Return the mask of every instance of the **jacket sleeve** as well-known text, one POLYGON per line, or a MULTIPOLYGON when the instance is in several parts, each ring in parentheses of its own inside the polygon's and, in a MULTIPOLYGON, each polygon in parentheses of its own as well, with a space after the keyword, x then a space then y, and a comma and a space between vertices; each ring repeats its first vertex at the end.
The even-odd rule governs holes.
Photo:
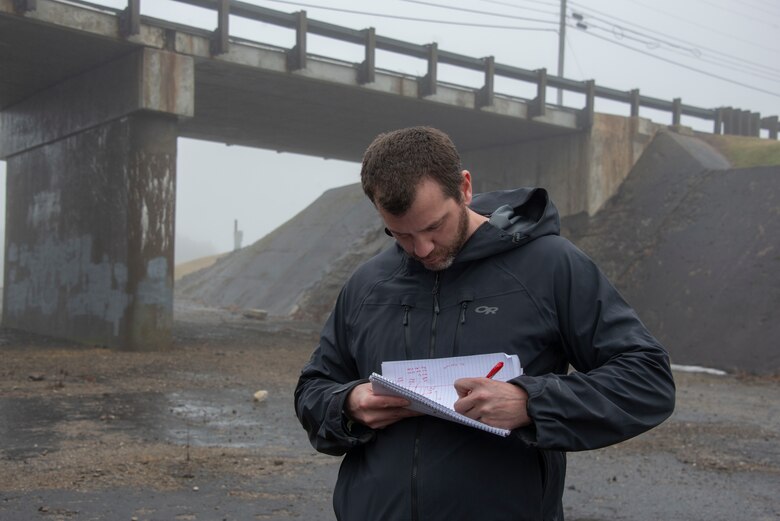
POLYGON ((631 438, 661 423, 673 412, 675 397, 675 388, 667 353, 658 341, 649 333, 636 314, 593 262, 572 244, 565 241, 564 252, 553 261, 552 300, 547 303, 560 335, 560 342, 569 362, 575 371, 565 375, 552 374, 520 377, 514 381, 529 393, 528 412, 534 423, 532 435, 540 448, 572 451, 599 448, 631 438))
POLYGON ((345 321, 345 291, 341 292, 333 312, 327 321, 321 334, 320 342, 307 364, 303 368, 294 393, 296 415, 307 433, 311 443, 316 450, 330 455, 342 455, 351 448, 368 442, 374 438, 374 431, 366 426, 348 421, 343 411, 347 395, 357 385, 368 380, 361 380, 354 362, 348 351, 345 321))

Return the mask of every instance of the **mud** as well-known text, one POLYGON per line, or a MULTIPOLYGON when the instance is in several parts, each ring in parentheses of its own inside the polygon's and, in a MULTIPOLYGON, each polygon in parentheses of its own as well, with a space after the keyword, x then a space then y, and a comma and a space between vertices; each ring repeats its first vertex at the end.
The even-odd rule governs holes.
MULTIPOLYGON (((176 304, 175 348, 165 353, 132 353, 82 346, 0 329, 0 517, 3 521, 52 520, 334 520, 329 499, 340 459, 315 453, 293 415, 292 392, 299 371, 317 341, 318 324, 277 320, 257 321, 227 311, 203 308, 181 301, 176 304), (268 399, 259 403, 252 398, 257 390, 268 390, 268 399)), ((571 454, 564 504, 568 521, 683 519, 688 520, 780 519, 780 402, 780 380, 768 378, 677 373, 678 403, 674 416, 660 427, 633 440, 603 450, 571 454)))

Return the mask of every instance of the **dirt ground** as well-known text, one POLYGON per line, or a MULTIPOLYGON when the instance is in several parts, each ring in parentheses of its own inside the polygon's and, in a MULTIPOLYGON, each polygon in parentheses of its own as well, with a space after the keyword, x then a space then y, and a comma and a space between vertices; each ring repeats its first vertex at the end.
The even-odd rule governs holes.
MULTIPOLYGON (((83 346, 0 329, 0 521, 55 520, 334 520, 329 499, 340 459, 315 453, 293 414, 292 391, 300 369, 316 343, 319 326, 301 322, 263 321, 177 302, 174 349, 163 353, 133 353, 83 346), (261 389, 269 393, 263 402, 252 398, 261 389)), ((676 372, 678 406, 672 418, 657 429, 622 444, 602 450, 569 454, 569 469, 564 504, 568 521, 645 520, 780 520, 780 380, 736 375, 717 376, 676 372)))

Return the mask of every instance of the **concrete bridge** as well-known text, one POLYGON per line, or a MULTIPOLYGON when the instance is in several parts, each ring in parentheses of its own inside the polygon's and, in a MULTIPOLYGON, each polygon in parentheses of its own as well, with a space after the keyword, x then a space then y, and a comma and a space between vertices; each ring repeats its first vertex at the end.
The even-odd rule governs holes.
POLYGON ((140 0, 128 0, 126 9, 117 10, 86 2, 47 0, 0 0, 0 158, 7 160, 6 262, 4 276, 3 325, 90 343, 130 349, 160 349, 170 345, 173 308, 173 269, 176 144, 178 136, 355 161, 376 133, 404 126, 426 123, 448 131, 462 152, 464 163, 478 172, 477 191, 538 183, 551 189, 563 214, 594 212, 613 194, 659 125, 639 116, 642 107, 668 111, 671 125, 680 125, 683 116, 711 121, 713 132, 777 137, 778 119, 736 109, 705 109, 643 96, 636 90, 626 92, 495 63, 492 58, 473 58, 443 51, 435 44, 421 46, 380 36, 372 29, 354 30, 308 19, 305 12, 290 14, 229 0, 178 0, 182 3, 213 9, 216 28, 213 32, 140 15, 140 0), (289 49, 230 36, 229 14, 295 30, 296 45, 289 49), (362 46, 366 55, 361 64, 311 54, 306 51, 309 33, 362 46), (427 60, 427 75, 416 77, 375 67, 377 49, 427 60), (479 90, 437 80, 439 63, 484 72, 484 84, 479 90), (533 85, 536 96, 529 100, 493 89, 496 75, 533 85), (547 103, 548 89, 564 89, 582 94, 583 107, 571 108, 547 103), (627 117, 596 114, 593 109, 596 96, 626 103, 627 117))

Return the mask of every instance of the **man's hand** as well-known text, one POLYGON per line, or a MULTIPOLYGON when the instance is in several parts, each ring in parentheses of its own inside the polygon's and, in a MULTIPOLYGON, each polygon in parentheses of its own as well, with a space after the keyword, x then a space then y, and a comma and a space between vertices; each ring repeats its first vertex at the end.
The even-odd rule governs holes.
POLYGON ((347 397, 345 411, 351 419, 374 429, 381 429, 407 417, 422 415, 420 413, 403 408, 411 404, 408 400, 399 397, 378 395, 374 394, 370 383, 363 383, 352 389, 347 397))
POLYGON ((482 377, 480 378, 463 378, 455 381, 455 387, 459 397, 453 406, 456 411, 469 417, 498 428, 513 429, 531 424, 531 420, 527 412, 527 405, 528 395, 521 387, 508 383, 482 377))

